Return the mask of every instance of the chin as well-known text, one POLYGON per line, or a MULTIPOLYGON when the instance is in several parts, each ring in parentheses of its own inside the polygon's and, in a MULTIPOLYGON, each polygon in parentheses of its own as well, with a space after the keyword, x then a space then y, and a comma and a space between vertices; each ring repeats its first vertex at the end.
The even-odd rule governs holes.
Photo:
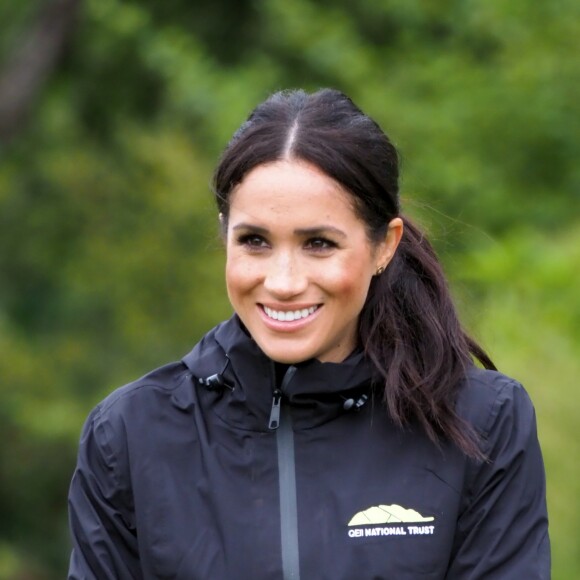
POLYGON ((266 356, 275 362, 285 364, 291 365, 300 363, 315 357, 314 353, 299 353, 288 352, 288 350, 281 349, 271 350, 273 349, 261 348, 266 355, 266 356))
POLYGON ((310 356, 294 356, 286 354, 286 355, 279 354, 274 354, 270 355, 267 353, 265 354, 274 362, 283 364, 292 365, 298 364, 312 358, 314 358, 310 356))

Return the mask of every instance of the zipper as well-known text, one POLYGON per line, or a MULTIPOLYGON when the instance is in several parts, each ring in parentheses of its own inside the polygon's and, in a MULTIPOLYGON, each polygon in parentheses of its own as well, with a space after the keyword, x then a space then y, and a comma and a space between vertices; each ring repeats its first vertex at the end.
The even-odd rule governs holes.
POLYGON ((282 391, 279 389, 275 389, 273 395, 272 405, 270 415, 268 427, 271 430, 277 430, 279 426, 280 422, 281 403, 282 391))
POLYGON ((274 389, 269 425, 269 429, 276 431, 278 459, 280 510, 281 537, 283 580, 300 580, 296 482, 294 446, 294 435, 290 407, 282 401, 283 392, 296 371, 296 367, 290 366, 284 375, 280 389, 274 389))

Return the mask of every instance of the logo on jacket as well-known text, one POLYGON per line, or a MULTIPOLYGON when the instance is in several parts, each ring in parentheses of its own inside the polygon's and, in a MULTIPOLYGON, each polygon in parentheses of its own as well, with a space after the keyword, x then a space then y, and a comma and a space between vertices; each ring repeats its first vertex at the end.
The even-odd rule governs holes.
POLYGON ((380 505, 371 507, 354 515, 348 523, 348 537, 390 536, 395 535, 401 536, 412 535, 432 535, 435 529, 434 525, 412 525, 435 521, 433 516, 424 516, 415 510, 405 508, 396 504, 390 505, 380 505))

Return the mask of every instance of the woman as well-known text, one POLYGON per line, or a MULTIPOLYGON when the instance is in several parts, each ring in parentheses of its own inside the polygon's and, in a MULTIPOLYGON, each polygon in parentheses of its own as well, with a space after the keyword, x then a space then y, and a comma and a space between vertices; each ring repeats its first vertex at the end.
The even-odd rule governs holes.
POLYGON ((521 385, 497 372, 485 352, 461 329, 440 267, 427 239, 399 212, 397 152, 380 128, 344 95, 331 89, 309 95, 301 91, 277 93, 257 107, 228 144, 215 175, 215 191, 227 252, 226 281, 235 316, 208 333, 184 360, 164 367, 113 393, 90 414, 84 429, 70 495, 70 519, 74 545, 69 578, 288 579, 549 579, 549 549, 543 468, 531 403, 521 385), (475 366, 472 357, 478 359, 487 370, 475 366))

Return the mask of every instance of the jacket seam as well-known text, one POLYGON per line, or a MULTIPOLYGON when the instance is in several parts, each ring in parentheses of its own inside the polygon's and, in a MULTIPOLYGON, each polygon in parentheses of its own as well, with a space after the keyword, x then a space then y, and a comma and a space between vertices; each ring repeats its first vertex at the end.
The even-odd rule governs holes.
POLYGON ((164 392, 171 395, 182 383, 187 377, 188 371, 182 371, 184 376, 181 377, 174 386, 169 387, 161 382, 149 381, 139 384, 139 382, 126 384, 125 387, 120 387, 120 390, 127 389, 123 392, 115 391, 111 394, 109 400, 105 400, 101 406, 101 412, 107 412, 115 407, 119 403, 126 398, 133 396, 145 388, 153 388, 164 392))

